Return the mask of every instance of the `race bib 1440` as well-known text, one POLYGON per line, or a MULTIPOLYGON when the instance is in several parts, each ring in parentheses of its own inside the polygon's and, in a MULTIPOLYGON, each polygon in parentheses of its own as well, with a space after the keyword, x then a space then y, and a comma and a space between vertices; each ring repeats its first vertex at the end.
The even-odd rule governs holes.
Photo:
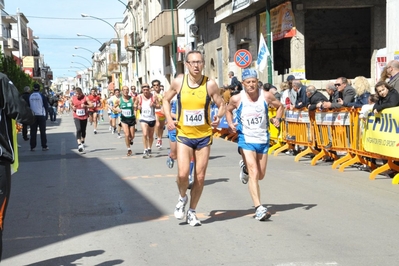
POLYGON ((205 121, 204 114, 204 110, 200 109, 201 110, 184 110, 184 117, 183 124, 186 126, 197 126, 204 125, 205 121))

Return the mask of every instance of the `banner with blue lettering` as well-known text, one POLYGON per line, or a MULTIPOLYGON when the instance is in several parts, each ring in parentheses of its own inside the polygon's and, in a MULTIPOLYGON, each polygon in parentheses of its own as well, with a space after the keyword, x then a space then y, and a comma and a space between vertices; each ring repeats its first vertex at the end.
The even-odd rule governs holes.
POLYGON ((363 146, 366 151, 375 153, 395 158, 399 158, 399 107, 394 107, 385 109, 380 113, 376 114, 372 113, 369 115, 363 136, 363 146))
MULTIPOLYGON (((229 128, 227 121, 225 117, 226 116, 223 116, 220 121, 218 128, 229 128)), ((214 103, 211 107, 211 119, 218 114, 218 108, 214 103)), ((233 113, 233 123, 235 123, 237 122, 236 115, 236 110, 234 110, 233 113)))

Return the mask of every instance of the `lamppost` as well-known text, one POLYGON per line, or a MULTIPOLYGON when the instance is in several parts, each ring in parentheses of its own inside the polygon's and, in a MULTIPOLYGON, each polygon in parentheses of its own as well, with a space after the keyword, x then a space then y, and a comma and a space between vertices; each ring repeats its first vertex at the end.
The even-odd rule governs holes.
MULTIPOLYGON (((82 58, 88 62, 90 62, 88 63, 92 66, 91 69, 91 76, 92 86, 94 86, 94 80, 93 69, 92 62, 87 59, 87 58, 77 55, 73 54, 72 56, 74 57, 78 57, 82 58)), ((90 71, 90 68, 89 69, 90 71)))
POLYGON ((88 82, 89 84, 88 84, 90 88, 90 74, 89 72, 91 68, 84 65, 84 64, 77 62, 70 62, 73 63, 78 64, 84 66, 87 70, 89 77, 88 82))
MULTIPOLYGON (((96 41, 100 44, 100 47, 104 46, 102 45, 104 44, 97 39, 91 36, 81 34, 77 33, 77 36, 82 37, 86 37, 92 39, 96 41)), ((106 80, 107 78, 106 82, 108 83, 108 68, 107 55, 106 53, 105 60, 105 70, 106 80)), ((80 47, 75 47, 75 49, 84 49, 86 48, 80 47)), ((91 51, 87 49, 85 49, 93 53, 93 54, 95 53, 91 51)), ((99 51, 101 52, 100 48, 99 51)))
POLYGON ((138 86, 138 60, 137 43, 136 35, 137 31, 137 26, 135 17, 133 13, 133 11, 130 5, 128 4, 123 3, 121 0, 116 0, 118 1, 125 6, 126 9, 129 10, 133 19, 134 31, 133 37, 133 41, 135 52, 134 50, 135 55, 136 69, 136 86, 138 86))
POLYGON ((97 39, 90 36, 77 33, 77 36, 82 37, 86 37, 92 39, 96 41, 100 44, 100 47, 104 44, 97 39))
MULTIPOLYGON (((80 69, 79 70, 82 71, 82 75, 85 73, 86 70, 79 67, 74 66, 70 66, 70 68, 80 69)), ((81 81, 81 86, 83 91, 85 92, 85 90, 83 80, 83 76, 82 76, 81 81)), ((76 71, 70 70, 67 71, 72 71, 78 74, 79 74, 79 72, 77 69, 76 71)), ((74 63, 73 61, 72 63, 74 63)))
POLYGON ((90 65, 92 65, 92 62, 90 61, 86 58, 85 57, 74 54, 72 54, 73 57, 77 57, 82 58, 88 62, 89 62, 90 65))
POLYGON ((78 49, 83 49, 93 54, 93 55, 96 53, 88 49, 83 47, 76 46, 73 48, 78 49))
POLYGON ((121 41, 120 36, 118 32, 110 23, 103 19, 97 17, 82 13, 81 16, 84 17, 88 17, 99 20, 107 24, 114 30, 117 35, 118 39, 117 48, 118 52, 119 70, 120 70, 119 77, 119 88, 120 88, 123 86, 121 85, 122 81, 122 76, 121 61, 120 63, 121 57, 121 41))

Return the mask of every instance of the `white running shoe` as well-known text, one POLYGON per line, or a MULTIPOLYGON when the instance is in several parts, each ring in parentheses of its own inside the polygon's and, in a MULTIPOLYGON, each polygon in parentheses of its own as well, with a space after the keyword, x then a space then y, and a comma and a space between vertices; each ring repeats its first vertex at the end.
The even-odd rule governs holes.
POLYGON ((240 166, 240 173, 239 177, 241 181, 243 184, 247 184, 249 177, 246 166, 243 160, 240 160, 239 164, 240 166))
POLYGON ((79 144, 78 149, 79 152, 83 152, 84 150, 84 145, 83 144, 79 144))
POLYGON ((187 211, 187 214, 186 221, 189 225, 194 227, 195 226, 201 226, 201 221, 196 217, 196 213, 191 211, 187 211))
POLYGON ((259 206, 255 213, 255 219, 256 219, 260 221, 264 221, 270 218, 272 213, 268 212, 267 208, 262 205, 260 206, 259 206))
POLYGON ((169 168, 173 168, 174 164, 174 160, 170 157, 168 156, 166 163, 169 168))
POLYGON ((178 203, 177 203, 174 211, 174 215, 177 219, 181 220, 184 219, 185 213, 185 207, 187 203, 188 199, 187 196, 183 199, 179 199, 178 203))

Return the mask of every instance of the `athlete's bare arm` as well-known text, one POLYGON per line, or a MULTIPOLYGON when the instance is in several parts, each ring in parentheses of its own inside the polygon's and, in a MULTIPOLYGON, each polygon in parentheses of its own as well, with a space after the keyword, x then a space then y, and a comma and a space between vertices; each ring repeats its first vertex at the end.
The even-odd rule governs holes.
POLYGON ((226 120, 228 124, 230 132, 236 133, 236 128, 237 122, 235 125, 233 122, 233 113, 234 109, 238 108, 238 106, 241 100, 241 96, 240 94, 236 94, 230 98, 229 102, 226 107, 226 120))
POLYGON ((182 73, 173 80, 169 89, 164 95, 162 104, 164 112, 167 122, 167 126, 168 130, 172 130, 175 129, 175 122, 172 117, 171 112, 171 107, 170 103, 174 96, 178 93, 179 93, 182 85, 184 75, 182 73))
POLYGON ((220 94, 219 88, 215 82, 214 80, 209 80, 207 83, 208 94, 209 94, 213 101, 218 107, 218 113, 217 115, 213 117, 213 120, 210 126, 217 127, 221 119, 225 114, 226 110, 226 104, 225 104, 223 99, 220 94))

